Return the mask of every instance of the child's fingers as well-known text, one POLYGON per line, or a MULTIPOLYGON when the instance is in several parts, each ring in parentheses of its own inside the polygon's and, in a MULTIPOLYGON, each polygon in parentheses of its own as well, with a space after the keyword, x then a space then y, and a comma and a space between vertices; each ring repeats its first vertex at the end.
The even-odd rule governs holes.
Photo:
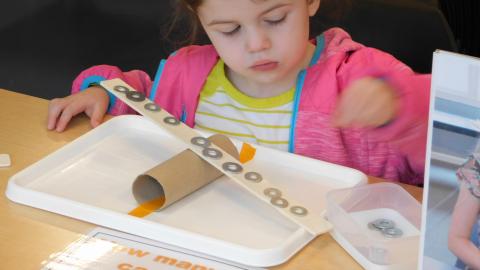
POLYGON ((350 124, 368 127, 369 126, 374 126, 378 124, 381 119, 382 112, 379 109, 378 103, 373 102, 375 103, 363 103, 361 107, 357 108, 357 109, 352 115, 352 120, 350 124))
POLYGON ((92 128, 93 127, 97 127, 102 121, 107 109, 103 104, 98 103, 94 108, 92 113, 90 116, 91 120, 90 120, 92 128))
POLYGON ((58 120, 56 127, 56 132, 60 132, 64 131, 67 125, 70 121, 72 117, 84 111, 84 105, 80 103, 77 103, 73 102, 67 105, 63 110, 59 119, 58 120))
POLYGON ((384 108, 375 103, 365 103, 355 102, 355 104, 347 104, 342 108, 340 108, 339 116, 334 123, 338 127, 348 127, 352 126, 365 127, 373 127, 378 126, 382 124, 388 120, 388 118, 384 111, 384 108))
POLYGON ((354 95, 344 94, 340 100, 335 111, 333 121, 334 126, 339 127, 345 127, 350 126, 356 122, 359 118, 362 113, 361 102, 358 100, 356 100, 354 95))
POLYGON ((333 125, 340 128, 348 126, 352 122, 352 118, 350 115, 350 114, 344 112, 344 110, 341 110, 340 108, 335 112, 333 120, 333 125))
POLYGON ((58 118, 62 111, 65 106, 65 100, 61 99, 54 99, 50 101, 49 105, 47 121, 47 128, 48 130, 52 130, 56 127, 56 123, 58 118))
POLYGON ((352 85, 345 89, 340 97, 333 119, 333 124, 337 127, 343 128, 348 126, 367 127, 375 127, 383 125, 393 118, 397 109, 397 102, 395 96, 394 90, 384 82, 380 80, 369 78, 365 78, 352 83, 352 85))

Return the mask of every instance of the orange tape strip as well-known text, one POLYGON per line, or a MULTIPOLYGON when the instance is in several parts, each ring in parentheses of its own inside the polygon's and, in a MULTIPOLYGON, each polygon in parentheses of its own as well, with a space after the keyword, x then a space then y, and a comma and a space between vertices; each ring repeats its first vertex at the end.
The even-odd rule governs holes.
POLYGON ((128 213, 130 215, 142 218, 148 215, 153 212, 159 208, 163 205, 165 201, 165 197, 163 196, 156 199, 140 204, 139 206, 128 213))
POLYGON ((247 143, 243 143, 239 157, 239 161, 243 164, 251 160, 252 160, 255 155, 256 151, 256 149, 247 143))

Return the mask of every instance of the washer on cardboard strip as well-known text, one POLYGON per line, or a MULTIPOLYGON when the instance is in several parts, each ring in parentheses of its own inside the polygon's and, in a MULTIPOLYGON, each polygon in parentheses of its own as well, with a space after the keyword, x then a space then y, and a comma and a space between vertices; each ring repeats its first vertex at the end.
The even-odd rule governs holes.
POLYGON ((214 148, 207 147, 202 150, 202 154, 207 157, 214 159, 220 159, 223 155, 220 151, 214 148))
POLYGON ((195 137, 194 136, 191 140, 191 143, 194 145, 202 147, 209 147, 211 144, 210 140, 207 139, 207 138, 199 136, 195 137))
POLYGON ((157 112, 161 110, 160 106, 159 106, 156 104, 151 102, 146 104, 145 103, 144 108, 149 111, 157 112))
POLYGON ((126 97, 130 100, 137 102, 141 102, 145 100, 146 98, 144 94, 140 92, 135 91, 131 91, 126 93, 126 97))
POLYGON ((264 191, 264 195, 266 195, 268 197, 273 198, 280 197, 282 195, 281 191, 275 188, 266 188, 264 191))
POLYGON ((180 121, 176 119, 177 118, 170 116, 166 116, 168 117, 165 117, 163 121, 164 121, 164 123, 172 125, 179 125, 180 123, 180 121))
POLYGON ((283 198, 279 197, 274 197, 272 198, 271 198, 270 202, 274 205, 281 208, 285 208, 288 207, 289 204, 287 200, 283 198))
POLYGON ((124 86, 120 85, 117 85, 113 87, 114 90, 121 93, 127 93, 131 91, 130 89, 124 86))
POLYGON ((308 210, 306 208, 299 206, 293 206, 290 208, 290 212, 298 216, 306 216, 308 214, 308 210))
POLYGON ((222 164, 222 168, 226 171, 234 173, 239 173, 243 171, 243 167, 240 165, 236 163, 232 162, 226 162, 222 164))
POLYGON ((248 180, 257 183, 261 182, 263 179, 263 178, 260 173, 254 172, 247 172, 244 176, 246 180, 248 180))

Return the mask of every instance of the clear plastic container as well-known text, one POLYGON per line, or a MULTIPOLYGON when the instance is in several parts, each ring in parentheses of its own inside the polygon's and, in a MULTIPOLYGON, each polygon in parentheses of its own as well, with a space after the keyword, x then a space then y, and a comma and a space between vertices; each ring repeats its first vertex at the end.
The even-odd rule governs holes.
POLYGON ((419 253, 421 218, 421 204, 400 186, 392 183, 379 183, 368 185, 331 191, 326 195, 327 205, 327 218, 332 223, 334 228, 331 233, 334 238, 343 247, 366 269, 416 269, 419 253), (381 230, 371 225, 379 219, 387 219, 394 222, 394 227, 401 230, 402 235, 394 237, 388 236, 381 230))

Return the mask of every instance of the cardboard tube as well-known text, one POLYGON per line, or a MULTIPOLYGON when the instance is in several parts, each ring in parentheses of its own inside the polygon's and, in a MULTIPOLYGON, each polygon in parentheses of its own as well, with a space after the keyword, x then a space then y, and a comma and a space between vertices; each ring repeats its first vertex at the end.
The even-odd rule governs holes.
MULTIPOLYGON (((147 171, 137 177, 132 186, 133 195, 137 202, 144 208, 151 211, 160 210, 168 206, 198 189, 204 186, 223 175, 223 173, 198 156, 192 151, 188 149, 147 171)), ((239 155, 237 149, 227 137, 223 135, 216 134, 208 138, 210 141, 237 159, 239 155)), ((132 214, 138 216, 143 216, 143 213, 132 214)), ((141 209, 136 211, 142 211, 141 209)))

